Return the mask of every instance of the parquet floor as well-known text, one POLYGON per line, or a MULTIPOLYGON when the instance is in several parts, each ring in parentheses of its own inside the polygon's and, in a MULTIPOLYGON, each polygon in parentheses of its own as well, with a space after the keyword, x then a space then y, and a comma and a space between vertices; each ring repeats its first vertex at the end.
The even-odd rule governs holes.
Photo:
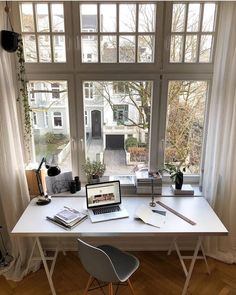
MULTIPOLYGON (((140 267, 131 279, 136 295, 179 295, 181 293, 185 278, 177 256, 174 253, 167 257, 166 252, 133 252, 139 259, 141 264, 140 267)), ((201 260, 196 263, 188 291, 188 295, 236 295, 236 265, 228 265, 210 258, 208 260, 211 271, 210 277, 206 272, 204 262, 201 260)), ((56 289, 57 295, 82 295, 88 278, 88 274, 83 269, 76 252, 67 252, 67 255, 60 254, 57 261, 53 277, 54 284, 56 289)), ((43 267, 35 273, 32 273, 19 282, 6 281, 3 277, 0 277, 0 295, 51 295, 47 279, 43 267)), ((116 295, 131 295, 128 287, 121 286, 116 295)), ((103 293, 100 290, 90 291, 90 295, 98 295, 103 293)))

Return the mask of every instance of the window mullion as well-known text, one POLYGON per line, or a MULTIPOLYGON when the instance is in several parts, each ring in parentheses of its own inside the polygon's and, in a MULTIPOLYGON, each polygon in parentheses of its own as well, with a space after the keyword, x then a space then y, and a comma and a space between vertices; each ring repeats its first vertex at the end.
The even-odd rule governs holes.
POLYGON ((116 31, 117 47, 117 63, 119 63, 119 5, 117 2, 116 7, 116 21, 117 19, 116 26, 116 31))
POLYGON ((36 4, 32 3, 33 7, 33 16, 35 31, 35 38, 36 46, 37 62, 41 61, 39 59, 39 51, 38 36, 37 29, 36 14, 36 10, 35 5, 36 4))
POLYGON ((189 7, 189 3, 186 4, 185 19, 184 31, 183 40, 183 46, 182 53, 183 51, 182 58, 182 64, 185 60, 185 47, 186 43, 187 27, 188 15, 189 7))
POLYGON ((51 14, 51 6, 52 5, 48 4, 48 8, 49 24, 49 34, 51 49, 50 47, 51 55, 51 61, 53 64, 54 60, 54 55, 53 42, 52 29, 51 14))
POLYGON ((97 36, 98 48, 98 63, 102 62, 101 61, 101 48, 100 44, 101 40, 100 27, 100 4, 97 4, 97 34, 98 38, 97 36))
POLYGON ((136 30, 135 34, 136 32, 135 37, 135 63, 139 62, 138 61, 138 33, 139 17, 139 4, 136 4, 136 30))

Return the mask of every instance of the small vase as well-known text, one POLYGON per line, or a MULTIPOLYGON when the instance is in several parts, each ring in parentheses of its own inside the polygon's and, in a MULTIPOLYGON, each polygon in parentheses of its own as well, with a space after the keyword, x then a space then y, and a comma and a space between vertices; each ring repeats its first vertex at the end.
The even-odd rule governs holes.
POLYGON ((182 172, 178 172, 178 175, 176 175, 175 184, 175 188, 181 190, 182 189, 183 181, 183 173, 182 172))

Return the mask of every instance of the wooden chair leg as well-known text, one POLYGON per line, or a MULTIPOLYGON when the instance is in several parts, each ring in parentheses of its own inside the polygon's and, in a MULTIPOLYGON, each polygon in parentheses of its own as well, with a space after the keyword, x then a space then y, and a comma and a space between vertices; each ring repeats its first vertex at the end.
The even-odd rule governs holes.
POLYGON ((113 288, 112 283, 109 283, 108 287, 109 289, 109 295, 113 295, 113 288))
POLYGON ((83 295, 87 295, 88 293, 89 288, 93 279, 93 278, 94 277, 90 276, 87 283, 85 291, 84 291, 83 295))
POLYGON ((132 294, 135 295, 133 287, 129 279, 128 280, 128 284, 132 294))

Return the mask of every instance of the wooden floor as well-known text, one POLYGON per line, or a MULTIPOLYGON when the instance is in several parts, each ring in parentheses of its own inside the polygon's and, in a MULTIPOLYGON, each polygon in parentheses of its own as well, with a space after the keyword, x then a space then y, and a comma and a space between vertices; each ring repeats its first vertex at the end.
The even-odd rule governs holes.
MULTIPOLYGON (((140 259, 140 267, 137 271, 131 278, 136 295, 174 295, 181 294, 182 289, 185 279, 183 272, 176 254, 166 255, 166 252, 132 252, 140 259)), ((204 262, 200 260, 196 263, 188 291, 188 295, 236 295, 236 265, 228 265, 215 260, 208 258, 208 262, 210 266, 211 272, 210 277, 206 272, 204 262)), ((57 295, 78 295, 82 294, 88 278, 88 274, 84 271, 78 258, 76 252, 67 252, 67 255, 60 254, 57 261, 53 277, 53 279, 57 295)), ((7 281, 2 277, 0 277, 0 295, 51 295, 47 279, 43 267, 39 271, 30 274, 18 283, 7 281)), ((128 287, 121 286, 116 295, 131 295, 130 291, 128 287)), ((103 293, 99 290, 89 292, 92 295, 98 295, 103 293)))

